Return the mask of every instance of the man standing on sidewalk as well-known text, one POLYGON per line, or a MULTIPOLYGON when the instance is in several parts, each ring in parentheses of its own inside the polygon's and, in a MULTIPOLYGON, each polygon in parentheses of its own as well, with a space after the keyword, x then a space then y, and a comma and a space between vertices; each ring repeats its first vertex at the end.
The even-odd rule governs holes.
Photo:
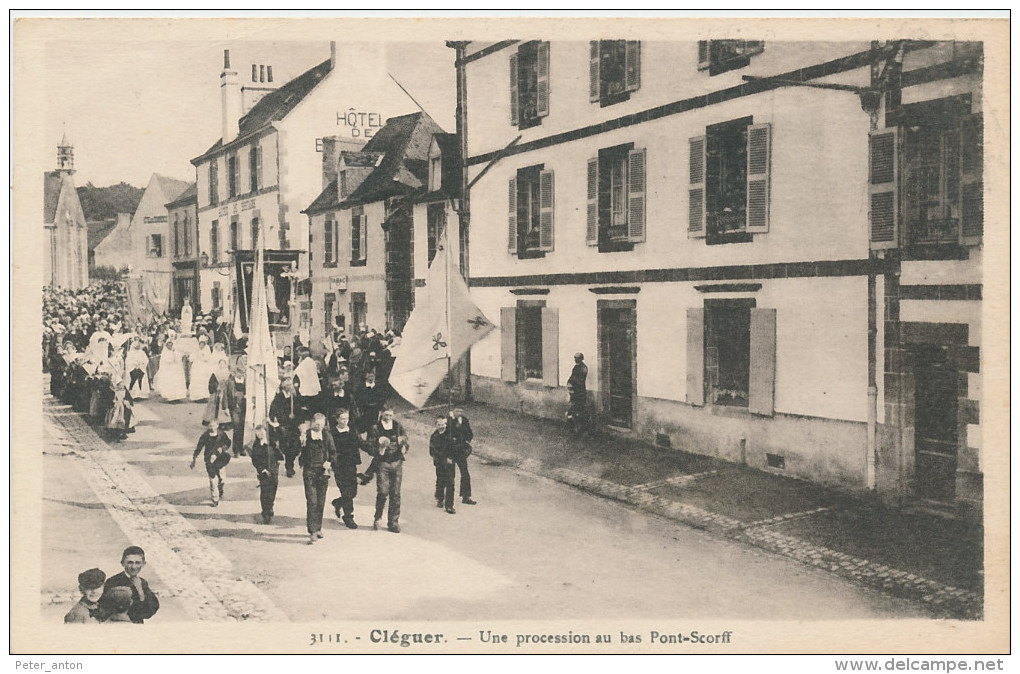
POLYGON ((321 531, 326 494, 330 478, 331 464, 335 462, 335 449, 330 432, 325 429, 325 417, 321 412, 313 415, 310 429, 306 432, 300 458, 303 471, 303 478, 306 503, 306 521, 310 544, 324 537, 321 531))
POLYGON ((436 479, 435 496, 438 508, 445 508, 447 513, 452 514, 456 512, 453 506, 454 496, 454 486, 456 470, 455 459, 453 455, 453 448, 448 430, 448 420, 444 415, 436 418, 436 428, 430 438, 430 455, 432 456, 436 472, 436 479))
POLYGON ((468 464, 468 458, 472 452, 471 442, 473 438, 473 432, 468 419, 461 408, 456 408, 452 411, 448 425, 452 453, 461 476, 460 489, 459 493, 462 503, 469 505, 476 505, 476 501, 472 499, 471 479, 468 464))

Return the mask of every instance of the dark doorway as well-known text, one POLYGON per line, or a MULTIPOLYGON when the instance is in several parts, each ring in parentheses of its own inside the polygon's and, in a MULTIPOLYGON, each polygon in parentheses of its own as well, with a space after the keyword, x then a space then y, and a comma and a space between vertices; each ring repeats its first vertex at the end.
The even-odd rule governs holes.
POLYGON ((915 467, 916 493, 919 498, 938 500, 952 500, 955 495, 955 476, 957 467, 958 427, 958 385, 959 373, 949 360, 946 347, 923 345, 915 348, 915 467))
POLYGON ((706 397, 711 404, 747 407, 749 400, 750 358, 750 323, 751 309, 755 307, 755 299, 735 299, 731 300, 706 300, 705 369, 706 397))
POLYGON ((635 325, 636 311, 633 301, 617 302, 600 302, 598 311, 600 383, 603 391, 603 411, 609 424, 625 428, 632 428, 635 385, 635 325))

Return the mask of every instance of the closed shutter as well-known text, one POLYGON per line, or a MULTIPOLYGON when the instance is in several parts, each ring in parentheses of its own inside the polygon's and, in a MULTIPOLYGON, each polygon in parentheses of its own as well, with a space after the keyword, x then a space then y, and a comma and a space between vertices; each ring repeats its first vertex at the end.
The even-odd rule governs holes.
POLYGON ((541 42, 537 48, 537 117, 543 117, 549 115, 550 77, 550 43, 546 42, 541 42))
POLYGON ((334 262, 333 251, 333 241, 334 233, 332 221, 327 219, 324 223, 324 263, 328 264, 334 262))
POLYGON ((896 247, 899 238, 898 225, 898 197, 897 193, 898 175, 898 133, 896 128, 870 132, 869 142, 869 202, 870 240, 872 249, 896 247))
POLYGON ((600 41, 590 41, 590 87, 589 96, 591 102, 599 102, 600 98, 600 41))
POLYGON ((510 94, 511 124, 516 127, 519 122, 519 104, 518 81, 518 56, 516 53, 510 56, 510 94))
POLYGON ((752 233, 763 233, 769 230, 771 124, 750 125, 747 136, 747 189, 746 204, 747 232, 752 233))
POLYGON ((553 387, 559 386, 559 374, 558 367, 559 363, 558 326, 558 309, 544 307, 541 309, 542 329, 542 378, 544 386, 553 387))
POLYGON ((704 406, 704 332, 705 310, 698 308, 687 309, 687 358, 686 391, 687 403, 696 406, 704 406))
POLYGON ((598 244, 598 173, 599 161, 597 157, 588 160, 587 173, 587 212, 586 243, 590 246, 594 246, 598 244))
POLYGON ((768 416, 774 416, 774 404, 776 357, 776 309, 752 308, 750 326, 749 410, 753 414, 768 416))
POLYGON ((517 181, 515 177, 509 180, 508 199, 509 206, 508 219, 508 250, 510 254, 516 255, 518 251, 518 244, 517 240, 518 236, 517 211, 517 181))
POLYGON ((965 116, 961 121, 960 136, 961 177, 960 182, 961 196, 960 194, 962 224, 961 231, 961 243, 973 245, 979 243, 983 233, 983 120, 981 114, 965 116))
POLYGON ((625 49, 625 91, 635 91, 639 89, 640 84, 641 45, 640 41, 627 41, 625 49))
POLYGON ((516 307, 504 307, 500 309, 501 327, 501 380, 508 382, 517 382, 516 333, 516 307))
POLYGON ((540 236, 539 251, 552 251, 554 247, 554 176, 552 171, 541 171, 540 176, 539 192, 540 200, 540 236))
POLYGON ((647 179, 646 150, 642 148, 629 152, 628 159, 628 242, 644 242, 646 237, 646 209, 647 179))
POLYGON ((707 136, 699 136, 689 139, 689 206, 688 235, 692 238, 705 237, 706 233, 705 173, 707 136))
POLYGON ((698 70, 708 69, 711 65, 710 54, 710 42, 706 40, 698 41, 698 70))

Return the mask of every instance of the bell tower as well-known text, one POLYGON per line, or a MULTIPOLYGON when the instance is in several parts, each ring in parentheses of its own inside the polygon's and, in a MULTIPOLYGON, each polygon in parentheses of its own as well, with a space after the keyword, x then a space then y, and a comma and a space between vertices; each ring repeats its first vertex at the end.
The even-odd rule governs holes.
POLYGON ((57 159, 57 171, 64 172, 70 174, 74 174, 74 153, 73 146, 69 141, 65 131, 58 146, 57 159))

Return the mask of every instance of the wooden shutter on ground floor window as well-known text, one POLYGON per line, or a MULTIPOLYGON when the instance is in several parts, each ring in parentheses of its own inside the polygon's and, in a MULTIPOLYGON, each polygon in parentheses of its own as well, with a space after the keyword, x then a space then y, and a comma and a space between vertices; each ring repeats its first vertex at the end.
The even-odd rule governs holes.
POLYGON ((600 79, 600 41, 594 40, 590 42, 590 83, 589 94, 590 102, 600 102, 600 90, 601 86, 600 79))
POLYGON ((642 148, 630 151, 628 157, 628 242, 644 242, 646 237, 646 213, 647 177, 646 150, 642 148))
POLYGON ((771 124, 765 123, 749 126, 747 137, 747 188, 746 205, 747 233, 764 233, 769 231, 771 135, 771 124))
POLYGON ((516 326, 516 307, 502 307, 500 311, 501 349, 501 380, 508 382, 517 382, 517 349, 516 326))
POLYGON ((961 174, 960 178, 961 200, 961 244, 972 245, 979 243, 983 233, 983 122, 981 114, 967 115, 961 120, 960 141, 961 174))
POLYGON ((625 48, 625 91, 637 91, 640 87, 641 47, 640 41, 627 40, 625 48))
POLYGON ((558 367, 559 363, 558 326, 558 309, 554 308, 545 307, 541 308, 542 332, 542 377, 544 386, 557 387, 559 383, 559 374, 558 367))
POLYGON ((537 116, 542 117, 549 115, 550 79, 550 42, 540 42, 537 48, 537 116))
POLYGON ((749 411, 755 415, 774 416, 774 405, 776 358, 776 310, 768 308, 751 308, 750 335, 749 398, 749 411))
POLYGON ((540 212, 540 239, 539 250, 550 252, 554 250, 554 176, 552 171, 541 171, 540 176, 539 190, 540 212))
POLYGON ((594 246, 598 244, 598 201, 599 161, 596 157, 588 160, 587 171, 587 212, 586 243, 590 246, 594 246))
POLYGON ((508 252, 513 255, 517 255, 518 241, 517 204, 517 182, 516 178, 511 178, 509 182, 508 197, 508 252))
POLYGON ((706 235, 705 171, 706 157, 706 136, 697 136, 689 139, 689 205, 688 232, 689 238, 700 238, 706 235))
POLYGON ((511 123, 513 126, 517 126, 519 122, 519 101, 518 78, 518 54, 515 53, 510 56, 509 68, 510 72, 510 101, 511 123))
POLYGON ((687 356, 686 393, 687 403, 696 406, 704 406, 704 332, 705 310, 700 308, 689 308, 687 312, 687 356))
POLYGON ((899 209, 897 189, 898 181, 898 133, 896 128, 870 131, 869 144, 869 214, 871 247, 876 249, 896 247, 899 239, 898 225, 899 217, 899 209))

